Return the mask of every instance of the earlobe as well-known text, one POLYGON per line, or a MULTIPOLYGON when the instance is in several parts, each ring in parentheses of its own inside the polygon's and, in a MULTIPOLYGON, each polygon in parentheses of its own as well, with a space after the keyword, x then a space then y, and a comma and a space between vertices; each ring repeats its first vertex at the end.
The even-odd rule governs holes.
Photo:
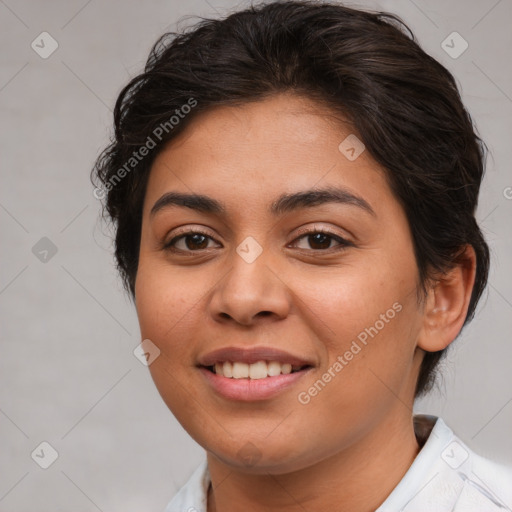
POLYGON ((434 352, 443 350, 456 338, 464 323, 467 313, 475 280, 476 268, 476 256, 473 247, 468 245, 460 255, 453 268, 438 276, 431 284, 428 290, 423 313, 423 325, 418 338, 418 347, 429 352, 434 352))

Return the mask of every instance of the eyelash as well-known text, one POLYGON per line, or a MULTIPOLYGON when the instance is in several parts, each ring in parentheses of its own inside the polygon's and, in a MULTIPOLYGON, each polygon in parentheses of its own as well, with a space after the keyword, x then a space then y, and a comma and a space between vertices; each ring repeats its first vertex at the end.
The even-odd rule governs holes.
MULTIPOLYGON (((320 234, 326 235, 341 244, 337 247, 330 247, 326 249, 305 249, 314 252, 327 252, 332 250, 339 251, 345 250, 348 247, 354 245, 352 243, 330 231, 323 228, 299 230, 298 235, 293 242, 303 238, 309 235, 320 234)), ((187 236, 199 234, 204 236, 212 240, 217 241, 207 233, 198 229, 199 230, 189 230, 181 233, 173 238, 168 242, 163 244, 162 250, 178 253, 178 252, 185 253, 195 253, 208 249, 188 250, 176 249, 174 246, 178 240, 187 236)))

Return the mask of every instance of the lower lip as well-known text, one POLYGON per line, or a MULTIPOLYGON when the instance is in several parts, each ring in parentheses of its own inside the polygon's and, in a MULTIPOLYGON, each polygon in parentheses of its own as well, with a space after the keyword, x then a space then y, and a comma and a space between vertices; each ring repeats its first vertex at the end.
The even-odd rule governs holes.
POLYGON ((292 373, 258 379, 251 379, 245 378, 239 379, 229 378, 218 375, 203 367, 199 369, 207 381, 217 393, 228 399, 243 401, 252 401, 269 399, 292 386, 313 368, 310 368, 292 373))

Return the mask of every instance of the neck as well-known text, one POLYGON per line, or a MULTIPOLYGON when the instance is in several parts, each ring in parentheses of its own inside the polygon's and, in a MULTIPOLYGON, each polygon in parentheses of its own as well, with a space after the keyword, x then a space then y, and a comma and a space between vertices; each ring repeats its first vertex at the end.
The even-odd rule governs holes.
POLYGON ((305 510, 349 510, 353 512, 371 512, 378 508, 406 473, 420 449, 414 433, 412 417, 408 413, 398 420, 392 418, 382 423, 365 437, 349 448, 306 468, 286 474, 250 474, 226 465, 208 453, 208 465, 212 484, 208 493, 208 512, 236 512, 281 511, 284 507, 291 512, 301 512, 305 510))

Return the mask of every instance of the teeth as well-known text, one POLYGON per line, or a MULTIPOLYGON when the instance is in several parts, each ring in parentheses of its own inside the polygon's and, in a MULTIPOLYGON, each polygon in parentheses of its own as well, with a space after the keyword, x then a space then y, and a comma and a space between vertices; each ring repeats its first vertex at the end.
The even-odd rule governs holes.
MULTIPOLYGON (((223 370, 223 376, 230 378, 234 377, 233 376, 233 366, 231 362, 225 362, 223 365, 219 364, 219 366, 221 366, 223 370)), ((217 370, 217 364, 216 367, 216 373, 218 373, 217 370)))
POLYGON ((283 374, 287 374, 291 373, 292 369, 292 365, 290 364, 283 364, 281 367, 281 373, 283 374))
POLYGON ((237 379, 242 378, 248 378, 249 376, 249 365, 244 363, 237 362, 233 362, 233 378, 237 379))
POLYGON ((252 379, 259 379, 267 377, 267 365, 264 361, 260 361, 253 364, 249 365, 249 378, 252 379))
POLYGON ((281 365, 279 362, 273 361, 268 363, 268 375, 271 376, 276 376, 280 374, 281 372, 281 365))
MULTIPOLYGON (((248 364, 240 362, 231 362, 227 361, 223 363, 216 363, 214 367, 215 373, 224 377, 237 379, 248 378, 255 380, 275 376, 282 374, 290 374, 292 371, 292 365, 287 363, 283 364, 276 361, 264 362, 266 361, 259 361, 252 364, 248 364)), ((294 367, 293 370, 297 370, 301 367, 294 367)))

